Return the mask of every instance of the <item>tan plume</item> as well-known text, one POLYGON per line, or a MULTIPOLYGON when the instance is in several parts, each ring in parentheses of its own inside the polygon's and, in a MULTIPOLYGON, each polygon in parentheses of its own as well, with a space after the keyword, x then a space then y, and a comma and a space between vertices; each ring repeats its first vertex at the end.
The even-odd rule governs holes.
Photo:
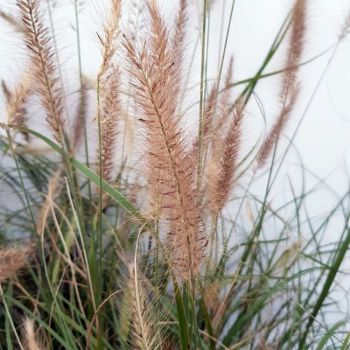
POLYGON ((266 162, 272 151, 272 150, 278 139, 288 122, 289 118, 297 100, 299 89, 297 79, 297 75, 299 71, 299 66, 304 44, 304 38, 306 30, 306 14, 307 0, 296 0, 293 10, 291 22, 291 35, 289 39, 289 44, 285 69, 282 78, 282 82, 280 94, 280 99, 282 107, 277 119, 269 133, 265 139, 257 155, 257 168, 262 167, 266 162))
POLYGON ((21 17, 24 29, 23 34, 32 62, 38 81, 38 91, 42 102, 46 112, 46 119, 52 130, 57 141, 63 142, 63 128, 64 124, 63 107, 63 102, 64 94, 58 78, 57 67, 55 59, 54 51, 49 34, 49 29, 45 26, 45 22, 42 18, 38 0, 17 0, 17 4, 21 17))
POLYGON ((14 278, 19 271, 25 267, 28 263, 30 257, 33 253, 33 249, 31 245, 27 246, 17 247, 8 247, 0 248, 0 283, 5 281, 5 280, 14 278))
POLYGON ((98 155, 101 166, 102 176, 104 180, 111 181, 115 150, 115 144, 117 133, 117 129, 121 113, 119 84, 120 86, 120 74, 118 69, 113 61, 117 46, 116 42, 119 32, 119 23, 121 7, 121 0, 113 0, 111 3, 110 12, 103 30, 103 34, 99 36, 101 44, 103 57, 102 62, 98 76, 98 92, 99 96, 98 113, 98 117, 100 128, 101 143, 98 151, 98 155))
POLYGON ((37 337, 34 326, 34 321, 28 318, 26 318, 23 325, 23 342, 25 349, 26 350, 45 350, 37 339, 37 337))
POLYGON ((148 173, 148 180, 151 188, 153 201, 160 210, 160 215, 168 224, 168 240, 171 265, 177 277, 187 279, 197 274, 199 270, 206 241, 201 224, 200 211, 198 205, 198 195, 194 180, 195 159, 188 157, 176 107, 173 98, 176 78, 172 72, 174 59, 172 51, 169 45, 169 38, 167 28, 155 2, 147 1, 147 5, 150 21, 150 33, 147 41, 138 50, 132 41, 125 37, 124 44, 127 56, 131 66, 129 72, 133 80, 132 85, 135 91, 136 99, 140 112, 139 118, 146 132, 146 138, 148 173))

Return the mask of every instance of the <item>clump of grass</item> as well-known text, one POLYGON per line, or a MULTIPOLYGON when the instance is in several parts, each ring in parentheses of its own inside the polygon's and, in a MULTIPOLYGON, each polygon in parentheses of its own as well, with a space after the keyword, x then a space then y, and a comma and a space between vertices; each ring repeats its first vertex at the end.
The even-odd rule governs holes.
MULTIPOLYGON (((233 55, 225 68, 225 47, 217 79, 207 81, 207 42, 211 10, 219 2, 205 1, 202 6, 199 108, 193 115, 200 115, 198 130, 187 132, 184 125, 193 116, 182 104, 188 90, 186 83, 189 32, 188 25, 194 9, 187 0, 180 0, 176 15, 167 20, 155 0, 143 0, 141 6, 133 4, 140 19, 129 21, 137 33, 122 26, 124 6, 120 0, 110 0, 104 24, 96 34, 101 50, 101 65, 95 78, 84 77, 81 62, 77 68, 80 79, 78 107, 70 112, 62 84, 54 34, 48 29, 43 4, 36 0, 17 0, 18 16, 11 16, 0 9, 0 17, 21 35, 28 54, 28 69, 22 81, 13 85, 1 79, 8 115, 7 122, 0 124, 6 132, 0 144, 6 163, 0 166, 5 185, 14 192, 13 201, 18 200, 19 210, 5 205, 0 212, 0 222, 18 233, 16 246, 6 229, 1 229, 0 270, 0 349, 221 349, 298 349, 349 348, 346 316, 333 325, 324 319, 334 285, 350 241, 348 208, 349 194, 341 197, 332 211, 316 222, 309 215, 304 201, 314 193, 303 188, 299 193, 290 182, 290 198, 278 208, 270 202, 271 188, 279 171, 280 137, 285 131, 300 92, 298 72, 301 64, 307 20, 307 1, 297 0, 283 24, 257 73, 245 81, 236 81, 233 55), (280 110, 267 136, 250 151, 245 149, 245 118, 248 106, 260 79, 278 74, 281 79, 279 98, 280 110), (38 96, 52 137, 29 128, 31 100, 38 96), (322 238, 335 214, 344 213, 343 230, 337 243, 325 245, 322 238), (284 68, 276 72, 265 71, 284 40, 288 41, 284 68), (267 184, 263 195, 251 193, 255 175, 262 175, 267 171, 267 184), (95 85, 95 125, 88 119, 91 85, 95 85), (39 140, 48 146, 45 152, 32 152, 32 140, 39 140), (98 133, 97 142, 88 139, 85 127, 98 133), (130 130, 130 125, 134 125, 135 142, 125 141, 130 130), (13 136, 17 131, 26 136, 24 141, 13 136), (79 153, 84 146, 86 157, 80 161, 79 153), (240 85, 244 87, 234 95, 231 89, 240 85), (66 120, 74 114, 74 121, 66 120)), ((85 3, 74 1, 76 36, 80 48, 79 19, 85 3)))

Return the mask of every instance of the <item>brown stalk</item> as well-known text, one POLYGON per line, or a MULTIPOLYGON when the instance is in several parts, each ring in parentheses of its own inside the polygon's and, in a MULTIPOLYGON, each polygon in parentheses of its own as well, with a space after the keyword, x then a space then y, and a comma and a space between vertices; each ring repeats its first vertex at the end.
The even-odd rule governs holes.
POLYGON ((168 33, 155 2, 146 1, 150 22, 150 29, 149 42, 145 42, 139 52, 131 41, 125 37, 124 44, 126 54, 131 66, 129 72, 133 80, 132 84, 135 90, 136 101, 140 108, 140 119, 146 132, 147 162, 149 170, 148 179, 152 193, 152 202, 160 209, 160 214, 168 224, 169 228, 168 239, 171 264, 177 277, 184 279, 189 279, 198 273, 203 255, 203 249, 205 238, 201 227, 200 212, 198 206, 198 194, 195 188, 193 171, 195 163, 191 157, 187 157, 184 140, 180 126, 175 104, 172 98, 176 85, 172 71, 174 59, 168 41, 168 33))
POLYGON ((63 144, 63 136, 64 119, 63 112, 63 91, 58 79, 57 66, 54 55, 54 50, 49 35, 49 30, 45 25, 40 12, 39 5, 37 0, 17 0, 17 4, 21 17, 24 29, 23 34, 32 62, 38 81, 38 91, 42 102, 46 112, 46 119, 54 134, 55 139, 63 144))
POLYGON ((297 81, 297 77, 299 70, 299 65, 304 44, 306 13, 307 0, 296 0, 293 11, 291 23, 291 35, 289 41, 289 46, 287 54, 286 66, 282 78, 282 82, 280 94, 280 98, 282 107, 278 117, 269 133, 265 139, 257 155, 257 167, 260 168, 265 164, 281 134, 285 128, 290 118, 291 113, 296 103, 299 91, 299 87, 297 81))

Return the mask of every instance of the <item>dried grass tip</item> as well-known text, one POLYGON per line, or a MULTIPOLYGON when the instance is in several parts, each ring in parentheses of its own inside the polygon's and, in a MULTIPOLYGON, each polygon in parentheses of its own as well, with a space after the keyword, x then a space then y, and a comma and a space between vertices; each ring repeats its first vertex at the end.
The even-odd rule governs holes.
POLYGON ((6 280, 14 278, 20 270, 24 268, 27 265, 30 258, 33 254, 33 246, 29 245, 25 247, 6 247, 0 248, 0 283, 6 280))

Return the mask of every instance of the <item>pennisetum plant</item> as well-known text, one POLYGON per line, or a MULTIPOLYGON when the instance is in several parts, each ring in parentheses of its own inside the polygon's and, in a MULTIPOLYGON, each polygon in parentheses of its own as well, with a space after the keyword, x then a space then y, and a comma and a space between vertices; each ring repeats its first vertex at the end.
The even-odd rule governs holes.
MULTIPOLYGON (((12 191, 14 204, 0 207, 0 349, 147 349, 221 349, 349 349, 348 319, 339 317, 334 325, 326 320, 327 302, 349 245, 349 194, 344 195, 316 227, 303 202, 314 194, 303 189, 299 194, 291 184, 290 198, 279 208, 270 202, 271 189, 289 146, 282 154, 282 140, 301 90, 299 71, 303 61, 309 1, 296 0, 255 75, 242 81, 237 81, 235 57, 227 58, 227 46, 236 0, 231 2, 226 34, 221 30, 218 77, 208 80, 212 8, 221 5, 219 1, 199 1, 198 44, 191 47, 195 8, 190 0, 178 0, 176 13, 167 18, 157 0, 122 1, 114 0, 93 4, 107 10, 95 37, 101 53, 100 64, 95 77, 84 71, 82 21, 90 6, 84 1, 62 2, 31 0, 17 0, 17 13, 9 13, 0 4, 0 18, 21 37, 27 57, 23 77, 18 83, 0 78, 8 120, 0 125, 7 133, 0 141, 4 162, 0 167, 3 184, 12 191), (270 76, 280 76, 278 99, 279 111, 268 133, 249 150, 245 146, 245 131, 250 102, 260 81, 270 76), (72 26, 78 49, 78 89, 63 88, 60 34, 53 30, 55 14, 63 7, 71 9, 75 17, 72 26), (340 209, 344 215, 344 226, 339 241, 323 250, 323 235, 332 219, 340 209), (196 67, 200 74, 196 107, 186 107, 192 73, 188 67, 196 67), (40 109, 46 120, 46 133, 30 127, 33 105, 40 109), (266 72, 285 40, 287 49, 282 69, 266 72), (254 193, 251 185, 258 176, 268 180, 263 196, 254 193), (199 115, 198 127, 188 128, 192 119, 199 115), (77 96, 76 104, 69 104, 71 95, 77 96), (47 147, 36 150, 38 140, 47 147), (80 157, 83 147, 85 158, 80 157)), ((334 50, 348 31, 343 29, 334 50)), ((229 2, 223 1, 223 15, 229 2)))

